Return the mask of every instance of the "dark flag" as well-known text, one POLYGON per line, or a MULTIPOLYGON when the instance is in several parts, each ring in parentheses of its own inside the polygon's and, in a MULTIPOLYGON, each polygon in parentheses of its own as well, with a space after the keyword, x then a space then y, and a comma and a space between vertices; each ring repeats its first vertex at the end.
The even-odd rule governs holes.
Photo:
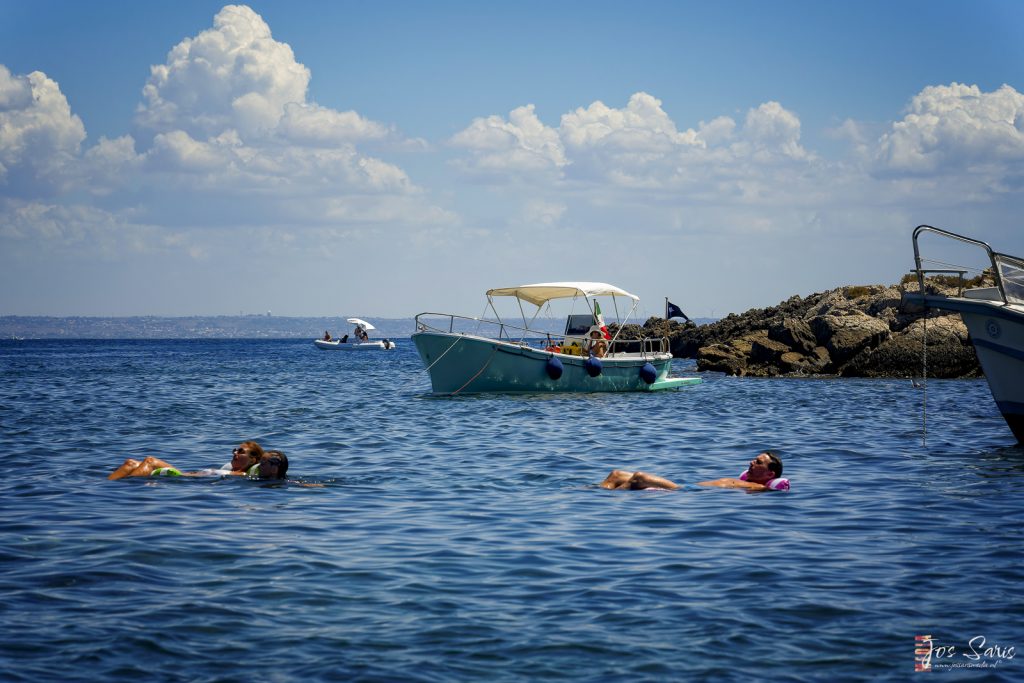
POLYGON ((665 319, 669 320, 673 318, 681 317, 688 322, 692 322, 678 306, 670 302, 666 299, 666 306, 665 319))

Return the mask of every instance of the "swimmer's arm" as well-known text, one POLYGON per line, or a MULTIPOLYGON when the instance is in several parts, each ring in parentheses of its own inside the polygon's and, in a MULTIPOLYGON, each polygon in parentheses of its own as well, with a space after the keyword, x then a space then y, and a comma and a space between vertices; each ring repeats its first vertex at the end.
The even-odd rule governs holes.
POLYGON ((697 485, 702 486, 729 488, 740 488, 755 491, 765 491, 770 489, 764 485, 746 481, 736 478, 723 478, 720 479, 702 482, 698 482, 697 485))

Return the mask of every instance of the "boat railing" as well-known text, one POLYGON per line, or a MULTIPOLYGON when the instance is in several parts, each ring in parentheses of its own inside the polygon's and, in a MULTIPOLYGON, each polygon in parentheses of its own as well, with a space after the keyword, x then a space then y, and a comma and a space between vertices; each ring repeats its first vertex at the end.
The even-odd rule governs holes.
POLYGON ((643 354, 666 353, 670 352, 670 345, 668 337, 662 337, 658 338, 647 338, 639 339, 615 340, 610 343, 609 354, 613 355, 617 353, 638 353, 643 354))
MULTIPOLYGON (((429 331, 450 334, 470 334, 542 349, 560 345, 564 338, 563 334, 527 328, 496 320, 445 313, 424 312, 415 316, 415 328, 417 332, 429 331), (490 329, 490 334, 480 332, 482 328, 490 329)), ((667 336, 658 338, 626 339, 613 338, 609 344, 609 355, 620 353, 637 353, 644 355, 670 352, 670 344, 667 336)))
POLYGON ((484 333, 479 336, 487 336, 510 342, 524 342, 529 338, 545 339, 545 333, 499 321, 445 313, 426 312, 418 314, 415 318, 415 326, 417 331, 430 331, 454 334, 478 334, 481 327, 486 327, 493 331, 489 334, 484 333), (447 323, 433 324, 429 323, 424 319, 435 318, 443 321, 447 318, 447 323), (512 334, 519 331, 523 334, 512 334))
POLYGON ((921 295, 926 294, 925 283, 926 274, 954 274, 958 276, 958 296, 963 294, 967 269, 924 269, 918 240, 922 233, 928 232, 983 249, 987 254, 996 289, 1003 304, 1011 304, 1024 305, 1024 260, 1013 256, 996 252, 985 242, 927 225, 920 225, 913 231, 913 243, 917 280, 921 295))

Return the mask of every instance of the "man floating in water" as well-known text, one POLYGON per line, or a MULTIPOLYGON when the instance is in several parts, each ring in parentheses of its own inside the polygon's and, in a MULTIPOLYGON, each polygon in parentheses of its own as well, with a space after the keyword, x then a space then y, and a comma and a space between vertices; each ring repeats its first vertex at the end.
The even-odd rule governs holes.
MULTIPOLYGON (((696 483, 700 486, 731 488, 742 488, 752 491, 789 490, 789 480, 781 477, 783 469, 781 458, 774 450, 761 451, 750 463, 747 470, 738 478, 724 478, 696 483)), ((639 471, 633 472, 622 470, 614 470, 600 483, 601 488, 638 490, 645 489, 656 489, 673 490, 679 488, 679 484, 659 476, 639 471)))

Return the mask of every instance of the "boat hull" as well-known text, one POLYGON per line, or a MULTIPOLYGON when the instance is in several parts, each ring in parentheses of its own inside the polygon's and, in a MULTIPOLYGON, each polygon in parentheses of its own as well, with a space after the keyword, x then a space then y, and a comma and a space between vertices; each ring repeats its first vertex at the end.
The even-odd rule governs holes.
POLYGON ((1018 442, 1024 443, 1024 307, 1006 305, 1000 302, 954 297, 906 295, 908 299, 928 307, 958 312, 968 330, 981 366, 996 404, 1018 442))
POLYGON ((428 371, 434 393, 447 394, 497 392, 504 393, 603 392, 649 391, 699 383, 699 378, 668 378, 672 357, 669 353, 649 354, 645 357, 601 358, 601 373, 591 377, 585 365, 586 358, 553 353, 518 344, 462 334, 422 331, 414 334, 412 339, 428 371), (562 366, 561 377, 552 380, 547 370, 551 357, 557 357, 562 366), (640 369, 648 362, 655 368, 655 381, 649 385, 641 376, 640 369))
POLYGON ((998 317, 986 312, 974 312, 962 311, 961 316, 970 333, 979 360, 996 404, 1018 442, 1024 443, 1024 315, 998 317))
POLYGON ((314 340, 314 345, 321 350, 346 351, 365 351, 388 350, 396 348, 393 342, 376 341, 351 343, 343 343, 336 341, 314 340))

